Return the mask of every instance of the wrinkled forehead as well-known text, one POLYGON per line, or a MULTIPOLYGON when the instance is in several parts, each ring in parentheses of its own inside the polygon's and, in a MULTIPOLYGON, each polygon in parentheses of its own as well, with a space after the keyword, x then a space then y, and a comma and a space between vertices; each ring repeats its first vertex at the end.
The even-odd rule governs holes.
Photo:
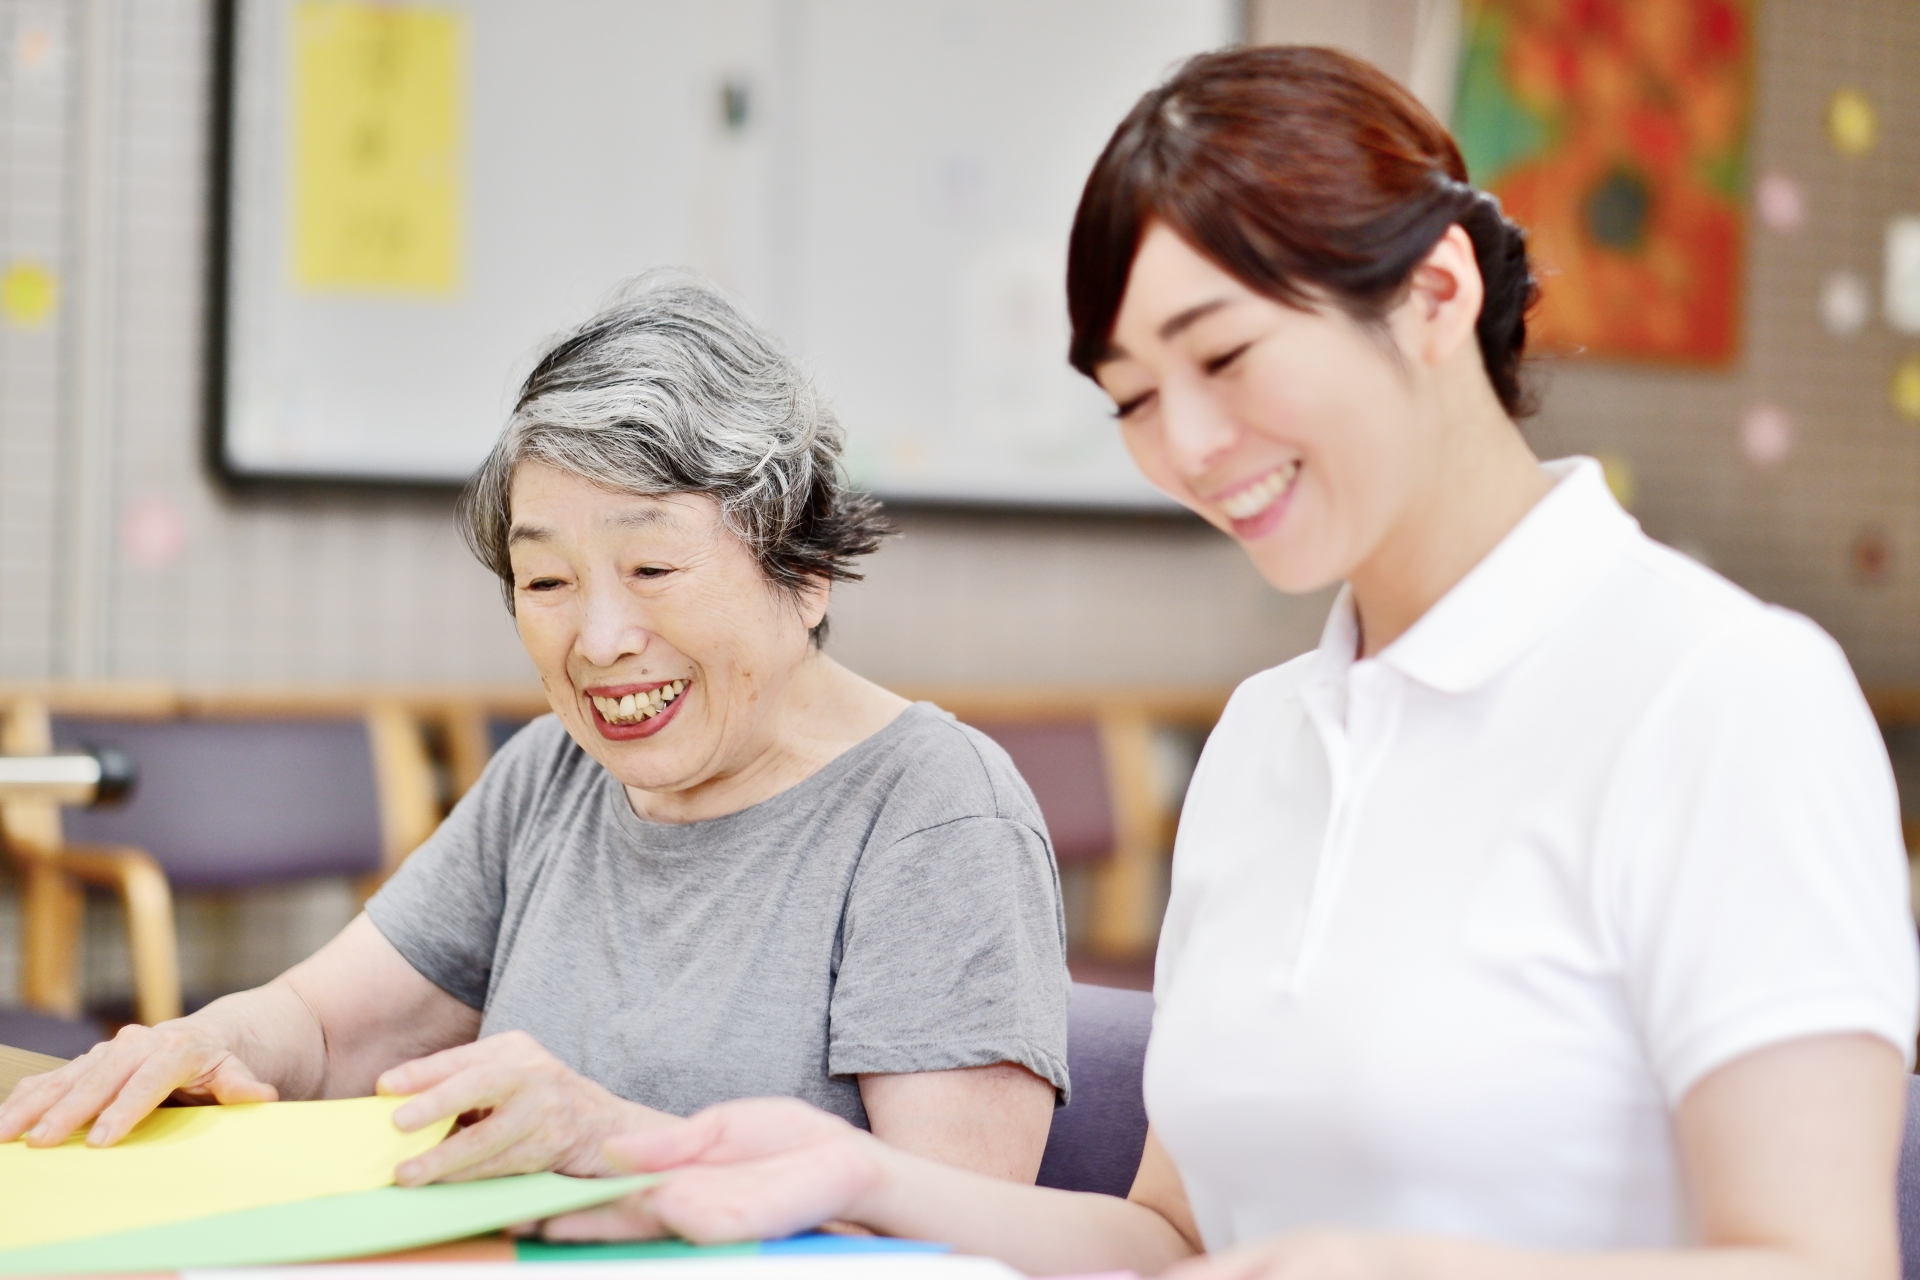
POLYGON ((594 481, 539 461, 527 460, 515 467, 509 490, 508 546, 529 542, 549 542, 557 538, 560 524, 615 533, 647 531, 673 536, 706 537, 714 534, 718 521, 718 505, 710 495, 694 492, 639 494, 594 481))

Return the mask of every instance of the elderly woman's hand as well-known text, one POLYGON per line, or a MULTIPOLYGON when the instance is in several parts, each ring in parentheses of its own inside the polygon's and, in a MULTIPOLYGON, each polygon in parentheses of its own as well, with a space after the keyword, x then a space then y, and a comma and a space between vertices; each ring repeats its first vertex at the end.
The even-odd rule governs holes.
POLYGON ((606 1144, 608 1161, 621 1171, 672 1172, 666 1180, 615 1203, 548 1221, 542 1234, 553 1240, 636 1239, 672 1234, 701 1244, 776 1238, 856 1213, 862 1201, 882 1182, 889 1152, 877 1139, 842 1120, 794 1099, 758 1098, 718 1104, 691 1117, 622 1136, 606 1144))
POLYGON ((622 1099, 568 1068, 526 1033, 514 1030, 396 1066, 380 1076, 375 1089, 384 1094, 415 1095, 395 1111, 394 1122, 408 1132, 449 1116, 460 1117, 464 1125, 431 1150, 398 1166, 395 1177, 401 1185, 462 1181, 548 1170, 576 1176, 599 1176, 619 1171, 602 1157, 603 1144, 611 1136, 664 1123, 674 1118, 622 1099))
POLYGON ((279 1097, 275 1087, 260 1080, 235 1054, 217 1029, 190 1017, 153 1026, 127 1026, 113 1039, 51 1072, 21 1080, 0 1108, 0 1143, 24 1136, 28 1146, 56 1146, 81 1126, 89 1125, 88 1144, 103 1147, 118 1141, 146 1115, 170 1097, 197 1103, 269 1102, 279 1097))

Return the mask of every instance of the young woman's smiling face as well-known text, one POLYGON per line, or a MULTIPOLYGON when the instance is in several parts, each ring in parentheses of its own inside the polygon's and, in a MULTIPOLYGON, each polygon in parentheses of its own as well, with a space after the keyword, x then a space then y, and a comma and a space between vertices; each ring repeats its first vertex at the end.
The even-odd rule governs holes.
POLYGON ((1137 465, 1153 484, 1240 541, 1267 580, 1283 591, 1308 592, 1348 578, 1387 537, 1436 468, 1440 440, 1419 395, 1420 371, 1401 351, 1398 319, 1391 314, 1382 333, 1369 332, 1331 305, 1311 312, 1281 304, 1247 287, 1162 224, 1155 222, 1141 241, 1112 337, 1113 357, 1098 365, 1096 377, 1115 402, 1125 441, 1137 465))

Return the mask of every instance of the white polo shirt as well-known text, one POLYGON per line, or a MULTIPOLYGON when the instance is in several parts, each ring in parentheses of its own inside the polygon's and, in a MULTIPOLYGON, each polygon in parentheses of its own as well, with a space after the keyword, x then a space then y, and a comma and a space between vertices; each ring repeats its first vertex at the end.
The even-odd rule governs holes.
POLYGON ((1548 465, 1558 484, 1449 594, 1376 658, 1355 662, 1357 626, 1343 592, 1318 650, 1243 683, 1207 745, 1184 808, 1156 977, 1157 1009, 1144 1082, 1150 1119, 1179 1170, 1209 1249, 1311 1225, 1448 1234, 1522 1246, 1569 1249, 1679 1245, 1692 1237, 1672 1130, 1673 1108, 1705 1073, 1766 1045, 1818 1033, 1870 1032, 1912 1056, 1916 1027, 1916 950, 1894 786, 1882 743, 1841 650, 1811 622, 1756 599, 1644 535, 1608 493, 1596 463, 1581 458, 1548 465))

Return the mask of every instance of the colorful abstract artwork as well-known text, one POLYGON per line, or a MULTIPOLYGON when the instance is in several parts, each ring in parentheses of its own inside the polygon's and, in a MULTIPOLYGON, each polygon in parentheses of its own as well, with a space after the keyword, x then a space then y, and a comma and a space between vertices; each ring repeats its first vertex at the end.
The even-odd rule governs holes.
POLYGON ((1538 330, 1546 350, 1705 365, 1725 364, 1738 354, 1746 140, 1751 87, 1753 0, 1464 0, 1461 73, 1453 124, 1475 183, 1498 196, 1509 214, 1528 228, 1545 278, 1538 330))

